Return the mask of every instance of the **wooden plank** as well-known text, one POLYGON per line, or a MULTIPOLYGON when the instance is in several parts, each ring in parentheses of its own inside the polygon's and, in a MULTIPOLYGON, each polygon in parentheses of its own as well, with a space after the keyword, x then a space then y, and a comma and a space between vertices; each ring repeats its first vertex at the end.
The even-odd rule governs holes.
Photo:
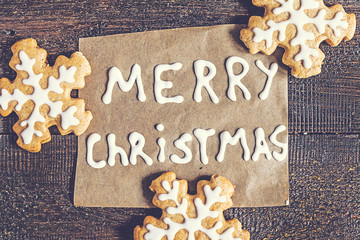
POLYGON ((222 1, 221 5, 218 1, 173 1, 169 0, 161 1, 146 1, 142 0, 130 1, 123 0, 119 1, 106 0, 102 1, 57 1, 47 2, 36 0, 21 4, 11 1, 1 5, 2 19, 0 23, 1 49, 5 46, 10 46, 18 39, 31 36, 44 42, 42 46, 52 53, 57 53, 65 51, 76 51, 79 37, 86 37, 121 33, 138 32, 159 29, 181 27, 210 25, 223 24, 237 21, 243 23, 247 22, 249 15, 249 10, 253 14, 261 14, 263 10, 255 7, 248 3, 241 3, 235 0, 222 1))
MULTIPOLYGON (((76 136, 56 136, 40 153, 34 154, 23 151, 10 142, 17 140, 11 135, 0 135, 0 215, 2 219, 0 226, 0 239, 30 239, 45 238, 49 239, 70 238, 97 239, 112 238, 127 240, 131 238, 132 230, 137 224, 141 224, 146 215, 160 216, 160 211, 155 209, 93 208, 75 208, 72 203, 74 168, 76 152, 76 136)), ((226 211, 225 215, 227 219, 238 218, 243 224, 245 229, 250 231, 253 239, 260 239, 267 238, 272 239, 293 238, 312 239, 359 239, 360 179, 360 135, 333 135, 311 134, 290 136, 289 166, 291 191, 289 207, 259 208, 234 208, 226 211)))
POLYGON ((69 181, 73 178, 76 158, 77 144, 77 138, 75 135, 59 136, 53 136, 52 141, 43 145, 43 149, 37 153, 31 153, 24 150, 16 145, 17 136, 13 135, 0 135, 0 174, 5 177, 8 172, 12 174, 8 176, 21 177, 27 181, 52 188, 61 186, 64 187, 69 185, 69 181))

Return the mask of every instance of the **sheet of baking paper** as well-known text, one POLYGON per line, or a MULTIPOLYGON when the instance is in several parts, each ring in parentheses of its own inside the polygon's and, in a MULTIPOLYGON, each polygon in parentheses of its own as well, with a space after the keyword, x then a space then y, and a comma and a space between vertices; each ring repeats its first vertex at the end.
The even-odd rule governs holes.
MULTIPOLYGON (((86 87, 79 92, 79 97, 85 99, 86 109, 91 111, 94 117, 87 131, 79 137, 74 200, 74 204, 78 206, 121 207, 151 207, 153 194, 148 188, 152 180, 165 171, 174 171, 179 178, 190 180, 189 192, 194 193, 196 181, 209 178, 213 173, 227 177, 237 187, 233 200, 235 207, 252 207, 285 205, 288 199, 288 157, 284 161, 268 160, 262 155, 258 161, 246 161, 242 159, 243 152, 239 143, 234 146, 227 145, 224 162, 216 162, 215 157, 219 149, 219 133, 227 130, 233 135, 238 128, 244 128, 251 155, 254 150, 254 130, 259 127, 264 129, 267 141, 271 150, 281 152, 280 148, 270 143, 268 137, 279 124, 287 125, 288 120, 287 101, 287 71, 280 62, 279 54, 268 56, 260 54, 250 55, 238 38, 241 25, 222 25, 220 26, 175 29, 80 39, 80 50, 88 59, 92 68, 92 74, 86 78, 86 87), (122 166, 118 156, 114 166, 107 165, 100 169, 93 168, 86 162, 86 140, 91 133, 101 134, 101 140, 95 144, 93 154, 95 161, 106 160, 108 153, 106 138, 112 132, 116 137, 116 144, 129 153, 130 147, 128 137, 131 132, 141 133, 146 139, 144 150, 155 162, 150 167, 138 156, 136 165, 122 166), (128 92, 124 92, 115 84, 111 103, 107 105, 100 100, 106 89, 109 68, 116 66, 122 73, 126 81, 129 76, 131 67, 135 64, 139 64, 146 97, 146 102, 138 102, 136 85, 128 92), (245 100, 240 89, 236 88, 237 102, 232 102, 226 95, 228 84, 228 78, 225 68, 226 59, 232 56, 239 56, 248 62, 250 69, 242 81, 251 94, 251 100, 245 100), (219 100, 218 104, 213 104, 204 88, 202 92, 202 102, 198 103, 194 101, 193 96, 196 80, 193 67, 194 61, 200 59, 212 62, 216 67, 216 75, 211 81, 211 85, 219 100), (175 103, 159 104, 154 99, 154 67, 160 64, 168 64, 177 62, 183 63, 179 71, 166 71, 160 77, 173 83, 173 88, 161 91, 164 96, 182 95, 185 100, 180 104, 175 103), (192 160, 186 164, 175 164, 169 160, 169 154, 176 154, 182 157, 184 153, 176 148, 173 142, 183 133, 192 134, 192 141, 188 143, 193 155, 192 160), (272 84, 268 99, 260 100, 258 95, 264 87, 266 75, 254 65, 257 59, 261 60, 267 68, 274 62, 279 63, 279 69, 272 84), (207 147, 209 162, 206 166, 200 162, 198 141, 192 133, 195 128, 213 128, 216 132, 214 136, 208 138, 207 147), (162 136, 166 141, 165 153, 166 157, 165 162, 158 162, 157 157, 159 148, 155 141, 162 136), (154 126, 160 123, 164 125, 164 132, 157 131, 154 126)), ((280 142, 287 142, 287 130, 277 136, 280 142)), ((234 64, 234 70, 237 75, 241 70, 241 64, 234 64)))

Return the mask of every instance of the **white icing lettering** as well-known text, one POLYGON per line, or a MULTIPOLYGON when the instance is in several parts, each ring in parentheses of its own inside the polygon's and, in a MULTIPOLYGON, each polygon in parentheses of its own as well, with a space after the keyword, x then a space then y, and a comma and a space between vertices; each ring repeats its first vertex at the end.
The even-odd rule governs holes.
POLYGON ((226 131, 221 132, 220 137, 220 148, 218 153, 216 157, 217 162, 221 162, 224 160, 225 152, 227 144, 231 144, 233 147, 236 143, 240 142, 241 145, 243 149, 243 159, 247 161, 250 159, 250 151, 247 144, 245 131, 243 128, 239 128, 234 135, 234 136, 231 137, 230 132, 226 131))
POLYGON ((105 160, 101 160, 97 162, 94 161, 93 156, 93 148, 96 142, 100 141, 101 137, 98 133, 92 133, 87 139, 87 148, 86 159, 88 164, 92 167, 97 169, 105 167, 106 163, 106 161, 105 160))
POLYGON ((278 65, 277 63, 273 63, 270 65, 270 69, 268 69, 266 68, 261 60, 256 60, 255 63, 258 68, 267 75, 267 79, 264 88, 260 94, 259 93, 259 97, 261 100, 265 100, 268 97, 269 93, 272 83, 274 77, 278 70, 278 65))
POLYGON ((282 161, 286 158, 288 151, 288 146, 287 139, 285 143, 282 143, 277 140, 277 135, 282 132, 286 130, 286 126, 284 125, 280 125, 276 127, 274 131, 270 136, 269 138, 271 143, 272 143, 276 146, 281 148, 282 150, 282 152, 281 153, 273 151, 273 155, 274 159, 278 161, 282 161))
MULTIPOLYGON (((226 149, 228 144, 235 146, 238 142, 243 150, 242 157, 247 162, 250 158, 254 161, 258 161, 262 153, 270 161, 273 155, 275 160, 282 161, 286 159, 288 148, 288 142, 279 142, 276 137, 287 129, 284 124, 277 126, 269 137, 270 142, 277 147, 281 148, 280 152, 274 151, 271 153, 265 137, 265 131, 261 128, 256 128, 254 132, 255 145, 252 155, 247 144, 246 131, 242 128, 238 128, 232 137, 228 131, 222 131, 219 135, 220 140, 218 152, 215 158, 219 163, 224 161, 226 149)), ((107 160, 108 166, 115 166, 117 153, 120 157, 120 161, 123 166, 128 166, 129 162, 134 166, 137 162, 137 156, 141 157, 145 162, 149 166, 153 164, 152 158, 142 151, 145 145, 145 139, 143 135, 137 132, 132 132, 129 136, 128 141, 130 144, 130 152, 128 156, 124 148, 116 145, 116 136, 112 133, 107 136, 108 156, 107 160)), ((182 157, 176 154, 171 154, 169 158, 173 163, 180 164, 187 164, 192 160, 193 154, 191 148, 186 144, 192 140, 192 135, 188 133, 183 133, 179 138, 174 141, 174 146, 184 153, 182 157)), ((208 129, 195 128, 193 133, 199 144, 200 162, 206 166, 209 162, 209 158, 207 154, 207 142, 208 138, 215 135, 215 130, 210 128, 208 129)), ((94 161, 93 156, 93 149, 95 144, 102 138, 98 133, 91 133, 86 142, 87 149, 86 158, 89 165, 94 168, 102 168, 106 166, 106 161, 102 160, 98 161, 94 161)), ((166 141, 164 137, 159 137, 155 140, 159 148, 157 156, 157 160, 161 163, 166 162, 165 149, 166 141)))
POLYGON ((107 136, 108 150, 108 159, 107 161, 109 166, 114 166, 115 164, 115 158, 118 153, 120 155, 120 159, 123 166, 127 166, 129 163, 128 157, 124 149, 116 145, 115 140, 116 142, 116 138, 114 134, 110 134, 107 136))
POLYGON ((205 129, 196 128, 193 132, 199 143, 200 151, 200 158, 201 162, 205 165, 209 162, 207 154, 207 149, 206 151, 207 146, 206 145, 208 137, 212 136, 215 134, 215 130, 213 129, 209 129, 205 130, 205 129))
POLYGON ((226 61, 226 65, 225 63, 227 73, 228 75, 229 85, 227 91, 227 95, 230 100, 235 101, 237 99, 235 91, 235 86, 237 86, 242 90, 244 98, 249 101, 251 97, 251 95, 249 91, 241 82, 241 80, 245 77, 249 70, 249 66, 248 62, 244 59, 240 57, 234 56, 230 56, 226 61), (242 71, 240 74, 236 75, 234 74, 233 69, 233 65, 236 63, 240 63, 242 66, 242 71))
MULTIPOLYGON (((115 83, 118 83, 119 88, 123 91, 126 92, 130 91, 136 81, 136 83, 138 90, 138 97, 139 101, 144 102, 146 98, 143 87, 141 75, 141 70, 139 64, 133 64, 129 78, 126 82, 120 71, 117 67, 113 67, 108 71, 109 78, 106 90, 101 100, 106 104, 111 103, 111 97, 115 83)), ((236 91, 236 87, 240 88, 243 94, 243 97, 247 100, 251 100, 251 94, 245 85, 241 81, 246 76, 249 71, 249 64, 245 59, 236 56, 232 56, 226 59, 225 66, 228 77, 228 87, 226 91, 226 95, 230 100, 235 101, 237 100, 236 91), (234 64, 238 63, 243 68, 239 74, 234 74, 234 64)), ((194 72, 196 79, 196 84, 194 89, 193 98, 195 102, 202 102, 202 91, 204 87, 209 96, 210 100, 216 104, 219 103, 219 99, 214 90, 210 82, 215 76, 217 71, 215 66, 212 62, 203 60, 198 60, 194 61, 194 72), (205 75, 206 69, 208 70, 205 75)), ((182 64, 178 62, 170 64, 160 64, 154 67, 154 82, 153 86, 155 101, 160 104, 171 103, 182 103, 184 100, 183 96, 179 95, 169 97, 162 95, 162 91, 173 87, 173 83, 170 81, 162 80, 161 75, 163 72, 172 70, 177 71, 182 68, 182 64)), ((272 63, 269 69, 265 67, 261 60, 256 60, 255 64, 262 72, 266 74, 267 78, 264 88, 259 94, 259 99, 264 100, 268 97, 274 76, 276 75, 278 68, 278 63, 272 63)), ((22 95, 14 91, 14 94, 20 95, 16 97, 21 101, 22 95)), ((1 107, 7 107, 7 103, 1 103, 1 107)), ((61 91, 61 88, 56 90, 56 85, 52 91, 61 91)), ((5 91, 4 96, 9 95, 5 91)))
POLYGON ((160 132, 164 130, 164 125, 162 124, 158 124, 154 127, 156 127, 156 130, 160 131, 160 132))
POLYGON ((212 102, 216 104, 220 101, 219 100, 215 93, 210 85, 210 80, 212 80, 216 74, 216 68, 214 64, 208 61, 202 60, 198 60, 194 61, 194 68, 196 79, 196 86, 194 92, 194 99, 197 103, 202 101, 201 89, 204 87, 208 93, 212 102), (204 74, 205 68, 206 68, 208 69, 208 73, 205 77, 204 74))
POLYGON ((109 104, 111 103, 112 93, 115 83, 118 83, 119 88, 123 91, 126 92, 130 91, 134 84, 136 80, 136 82, 138 93, 137 97, 139 101, 143 102, 146 100, 146 96, 144 92, 141 75, 141 69, 139 65, 135 63, 132 67, 130 75, 128 81, 125 81, 121 72, 117 67, 113 67, 109 69, 108 76, 108 82, 106 90, 102 98, 102 100, 105 104, 109 104))
POLYGON ((157 143, 159 147, 158 161, 160 162, 164 162, 165 160, 165 150, 164 150, 166 142, 164 138, 158 138, 157 141, 157 143))
POLYGON ((180 158, 180 157, 174 154, 173 153, 170 157, 170 160, 175 163, 181 164, 185 164, 191 161, 192 157, 192 153, 190 149, 185 143, 190 141, 192 140, 192 136, 190 134, 186 133, 187 134, 182 134, 180 138, 175 141, 174 142, 175 147, 176 147, 179 149, 184 152, 184 157, 180 158))
POLYGON ((143 135, 137 132, 132 132, 129 136, 129 142, 131 146, 130 156, 129 159, 131 164, 134 165, 137 163, 137 156, 139 156, 144 160, 146 164, 150 166, 153 162, 152 158, 143 152, 143 148, 145 144, 145 139, 143 135))
POLYGON ((184 100, 182 96, 178 95, 179 96, 169 97, 164 97, 161 93, 162 90, 172 88, 173 84, 173 83, 169 81, 165 81, 161 79, 161 74, 165 71, 172 70, 176 71, 181 69, 182 68, 182 64, 178 62, 177 63, 169 64, 160 64, 155 67, 154 72, 154 91, 155 99, 159 104, 172 103, 180 103, 184 100))
POLYGON ((266 158, 269 160, 272 158, 271 155, 268 145, 265 139, 265 134, 263 129, 261 128, 256 128, 255 131, 255 150, 252 156, 252 160, 254 161, 258 161, 259 157, 261 154, 265 154, 266 158))

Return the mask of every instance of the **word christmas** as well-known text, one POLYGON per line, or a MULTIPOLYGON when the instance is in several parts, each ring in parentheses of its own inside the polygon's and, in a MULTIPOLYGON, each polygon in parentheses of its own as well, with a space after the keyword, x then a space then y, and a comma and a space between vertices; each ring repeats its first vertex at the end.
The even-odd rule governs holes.
MULTIPOLYGON (((107 162, 109 166, 114 166, 116 154, 120 154, 120 160, 123 166, 127 166, 129 162, 134 166, 137 162, 137 157, 142 158, 147 165, 153 165, 153 159, 143 151, 145 144, 145 139, 143 135, 137 132, 133 132, 129 135, 130 151, 129 157, 122 147, 116 145, 116 136, 110 133, 107 137, 108 155, 107 162)), ((273 155, 275 160, 282 161, 286 158, 288 145, 287 142, 282 143, 277 140, 277 135, 286 130, 285 125, 280 125, 275 128, 273 132, 269 137, 270 142, 277 147, 281 148, 281 152, 273 151, 271 154, 263 128, 256 128, 254 132, 255 138, 255 148, 251 156, 252 161, 258 161, 261 154, 264 154, 267 159, 271 160, 273 155)), ((219 134, 220 140, 220 147, 215 159, 219 162, 223 162, 225 157, 226 148, 228 144, 234 146, 239 142, 243 150, 243 159, 247 162, 250 158, 250 150, 248 146, 245 130, 243 128, 239 128, 232 137, 228 131, 224 131, 219 134)), ((192 159, 192 150, 185 144, 193 140, 191 133, 184 133, 174 143, 175 147, 183 152, 185 156, 181 157, 175 154, 170 154, 170 159, 173 163, 180 164, 188 164, 192 159)), ((195 128, 193 133, 199 144, 200 158, 201 162, 205 165, 209 163, 207 152, 207 142, 208 138, 215 135, 215 129, 205 129, 195 128)), ((89 165, 94 168, 102 168, 106 166, 106 160, 95 161, 93 158, 93 149, 95 144, 100 141, 101 137, 98 133, 92 133, 87 140, 87 154, 86 158, 89 165)), ((159 162, 165 162, 165 148, 166 140, 161 137, 157 139, 159 150, 157 157, 159 162)), ((159 123, 156 127, 157 131, 162 131, 165 127, 159 123)))

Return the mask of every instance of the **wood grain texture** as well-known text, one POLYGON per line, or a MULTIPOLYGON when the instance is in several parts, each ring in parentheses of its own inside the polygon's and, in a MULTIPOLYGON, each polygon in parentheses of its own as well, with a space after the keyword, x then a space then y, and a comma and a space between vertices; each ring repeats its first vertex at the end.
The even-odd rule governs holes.
MULTIPOLYGON (((360 29, 358 24, 355 38, 334 48, 324 44, 320 45, 326 55, 325 63, 321 74, 308 79, 289 78, 289 139, 290 190, 290 207, 230 209, 224 213, 227 218, 238 218, 255 239, 360 239, 360 76, 360 29), (305 135, 297 133, 310 133, 305 135)), ((137 224, 141 224, 146 215, 160 216, 159 209, 87 208, 75 208, 72 203, 77 143, 75 135, 61 136, 55 128, 50 129, 54 135, 52 141, 44 145, 40 153, 29 153, 17 147, 16 138, 11 128, 16 121, 16 114, 0 119, 0 239, 131 239, 132 230, 137 224)), ((14 79, 15 74, 8 65, 11 55, 10 46, 20 39, 30 37, 36 38, 40 46, 49 52, 49 63, 53 64, 57 55, 62 54, 68 56, 78 48, 78 38, 103 35, 182 27, 201 26, 232 23, 246 23, 251 15, 261 15, 264 11, 251 5, 251 0, 165 1, 116 1, 106 0, 85 1, 43 0, 25 1, 1 0, 0 5, 1 18, 0 23, 0 76, 14 79)), ((357 13, 357 23, 360 19, 360 4, 358 0, 340 0, 336 1, 325 1, 326 5, 342 4, 347 12, 357 13)))

